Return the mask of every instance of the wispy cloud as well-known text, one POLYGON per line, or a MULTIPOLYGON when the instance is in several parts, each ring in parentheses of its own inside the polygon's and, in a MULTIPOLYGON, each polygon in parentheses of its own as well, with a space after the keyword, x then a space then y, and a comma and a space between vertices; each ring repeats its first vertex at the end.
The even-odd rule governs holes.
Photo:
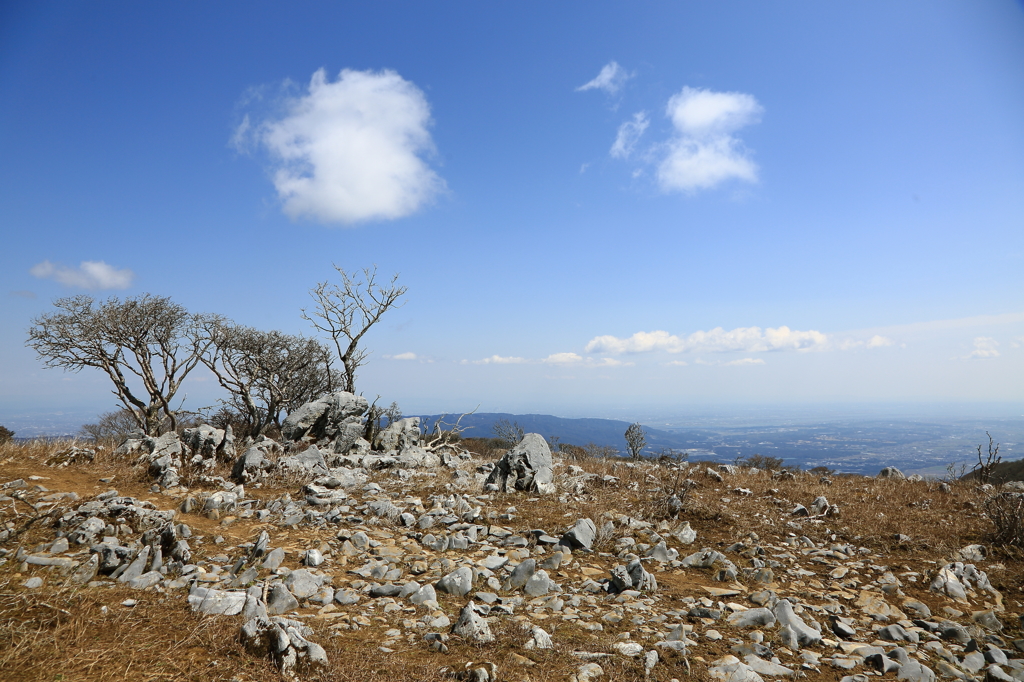
POLYGON ((990 337, 976 337, 973 342, 974 348, 966 357, 968 359, 991 359, 1000 357, 1000 352, 996 349, 1000 344, 994 339, 990 337))
POLYGON ((583 85, 576 88, 576 91, 586 91, 595 89, 602 90, 611 95, 617 94, 625 84, 634 74, 627 71, 615 61, 611 61, 603 67, 599 73, 595 78, 583 85))
POLYGON ((521 357, 504 357, 497 355, 493 355, 491 356, 480 360, 468 361, 463 359, 462 364, 522 364, 530 361, 521 357))
POLYGON ((240 150, 258 146, 267 150, 273 165, 273 182, 285 212, 292 218, 309 217, 322 222, 348 224, 372 220, 400 218, 412 214, 445 188, 444 182, 422 158, 435 149, 429 132, 430 108, 423 92, 396 72, 343 70, 336 81, 330 81, 323 68, 314 73, 305 94, 286 100, 284 116, 254 123, 247 115, 236 130, 231 142, 240 150))
POLYGON ((417 354, 413 352, 404 352, 399 354, 391 355, 384 355, 383 357, 386 359, 405 361, 417 360, 418 358, 417 354))
POLYGON ((764 109, 752 95, 736 92, 721 92, 685 87, 670 99, 665 110, 675 129, 674 135, 666 145, 667 152, 662 159, 657 170, 658 181, 663 190, 691 193, 698 190, 712 188, 727 180, 734 179, 755 183, 758 178, 758 169, 739 139, 732 135, 738 130, 759 121, 764 109))
POLYGON ((751 358, 747 357, 730 361, 723 363, 723 366, 738 366, 761 365, 766 364, 764 359, 758 358, 751 358))
POLYGON ((613 158, 625 159, 631 155, 637 143, 650 124, 646 112, 642 111, 634 114, 632 119, 621 124, 618 130, 617 136, 609 152, 613 158))
POLYGON ((84 261, 76 268, 53 263, 45 260, 30 268, 30 274, 41 279, 50 279, 65 285, 87 289, 98 290, 127 289, 133 282, 136 274, 130 269, 117 269, 101 261, 84 261))
POLYGON ((803 331, 792 330, 785 326, 763 330, 758 327, 737 328, 729 331, 719 327, 706 331, 697 331, 687 336, 672 335, 665 331, 638 332, 627 338, 621 338, 609 335, 595 337, 585 347, 586 352, 614 354, 628 354, 661 351, 672 353, 693 352, 722 352, 729 351, 754 352, 791 350, 802 351, 824 350, 828 345, 828 336, 815 330, 803 331))
POLYGON ((36 293, 32 291, 28 290, 16 290, 10 292, 10 295, 22 298, 29 299, 36 299, 37 297, 36 293))

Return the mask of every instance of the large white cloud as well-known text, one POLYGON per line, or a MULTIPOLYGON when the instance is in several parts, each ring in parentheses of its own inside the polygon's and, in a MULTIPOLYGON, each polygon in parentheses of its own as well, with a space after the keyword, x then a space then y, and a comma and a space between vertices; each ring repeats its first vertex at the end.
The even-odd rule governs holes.
POLYGON ((617 94, 625 84, 633 75, 625 70, 615 61, 611 61, 603 67, 597 76, 587 83, 575 89, 578 91, 585 91, 595 89, 602 90, 611 95, 617 94))
POLYGON ((828 336, 818 331, 799 331, 783 326, 763 330, 758 327, 737 328, 729 331, 719 327, 706 331, 697 331, 687 336, 672 335, 665 331, 639 332, 625 339, 609 335, 595 337, 585 347, 586 352, 614 354, 629 354, 662 351, 671 353, 694 352, 757 352, 791 350, 802 351, 825 350, 829 344, 828 336))
POLYGON ((95 290, 127 289, 133 282, 136 274, 130 269, 117 269, 101 261, 82 261, 77 268, 70 267, 45 260, 30 268, 30 274, 40 279, 51 279, 65 285, 95 290))
POLYGON ((667 151, 657 169, 657 179, 663 190, 689 192, 711 188, 729 179, 757 182, 758 169, 739 140, 733 134, 738 130, 759 121, 764 109, 752 95, 735 92, 720 92, 684 87, 681 92, 670 98, 665 112, 672 122, 676 132, 666 145, 667 151))
POLYGON ((414 213, 444 188, 444 182, 422 158, 435 149, 428 128, 430 124, 430 107, 422 91, 393 71, 367 71, 343 70, 336 81, 329 81, 323 68, 314 73, 304 95, 287 100, 283 117, 252 124, 247 116, 237 131, 233 140, 240 148, 250 141, 266 149, 274 164, 273 181, 286 213, 292 218, 307 217, 324 222, 348 224, 377 219, 396 219, 414 213))

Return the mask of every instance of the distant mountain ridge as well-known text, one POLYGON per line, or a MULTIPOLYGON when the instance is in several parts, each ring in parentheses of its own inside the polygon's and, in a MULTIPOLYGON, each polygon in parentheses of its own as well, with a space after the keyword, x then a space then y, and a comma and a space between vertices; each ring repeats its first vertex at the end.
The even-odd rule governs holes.
MULTIPOLYGON (((460 424, 466 437, 493 438, 493 425, 503 419, 517 424, 528 433, 539 433, 547 439, 557 437, 560 442, 581 446, 592 443, 602 446, 610 446, 625 452, 624 433, 631 423, 623 420, 592 418, 564 418, 550 415, 532 414, 521 415, 505 413, 474 413, 463 417, 460 424)), ((665 431, 644 426, 647 436, 647 450, 652 452, 664 448, 683 450, 693 446, 695 442, 706 442, 712 432, 692 431, 665 431)), ((423 430, 429 432, 443 415, 407 415, 420 417, 423 430)), ((458 418, 458 413, 444 416, 444 428, 450 428, 458 418)))

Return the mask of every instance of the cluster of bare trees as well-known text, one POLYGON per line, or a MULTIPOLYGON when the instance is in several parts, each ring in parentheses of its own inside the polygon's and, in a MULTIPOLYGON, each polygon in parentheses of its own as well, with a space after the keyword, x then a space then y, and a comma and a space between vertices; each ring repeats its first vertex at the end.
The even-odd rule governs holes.
MULTIPOLYGON (((356 370, 366 362, 367 352, 359 346, 365 334, 389 310, 399 306, 407 287, 397 285, 397 275, 384 285, 376 283, 376 267, 362 270, 362 278, 335 266, 343 281, 340 286, 323 281, 310 291, 316 308, 301 315, 319 331, 327 334, 334 349, 319 339, 239 325, 224 316, 190 312, 167 297, 145 294, 120 300, 114 297, 100 303, 87 295, 56 299, 55 310, 37 317, 29 329, 27 345, 34 349, 45 366, 71 372, 93 367, 106 373, 126 415, 149 436, 177 428, 182 408, 174 402, 185 378, 201 364, 210 370, 229 395, 223 406, 240 416, 248 433, 256 436, 273 426, 279 427, 282 414, 337 388, 355 392, 356 370), (334 350, 343 368, 333 368, 334 350)), ((124 425, 100 424, 96 428, 107 429, 124 425)))

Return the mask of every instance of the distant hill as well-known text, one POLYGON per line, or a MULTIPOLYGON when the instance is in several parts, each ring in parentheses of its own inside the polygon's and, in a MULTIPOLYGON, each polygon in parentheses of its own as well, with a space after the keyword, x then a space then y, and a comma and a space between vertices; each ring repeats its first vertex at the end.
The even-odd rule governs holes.
MULTIPOLYGON (((494 424, 502 419, 517 423, 528 433, 538 433, 546 438, 557 437, 560 442, 581 446, 591 443, 617 448, 620 452, 625 450, 624 434, 631 422, 609 419, 587 418, 564 418, 548 415, 533 414, 521 415, 502 413, 476 413, 462 418, 460 426, 467 429, 463 434, 468 437, 492 438, 494 424)), ((713 433, 698 431, 666 431, 645 427, 647 435, 647 450, 653 452, 666 448, 681 450, 694 447, 694 443, 706 443, 713 433)), ((422 428, 428 432, 442 415, 408 415, 420 416, 422 428)), ((449 426, 455 422, 459 415, 446 415, 444 422, 449 426)))

